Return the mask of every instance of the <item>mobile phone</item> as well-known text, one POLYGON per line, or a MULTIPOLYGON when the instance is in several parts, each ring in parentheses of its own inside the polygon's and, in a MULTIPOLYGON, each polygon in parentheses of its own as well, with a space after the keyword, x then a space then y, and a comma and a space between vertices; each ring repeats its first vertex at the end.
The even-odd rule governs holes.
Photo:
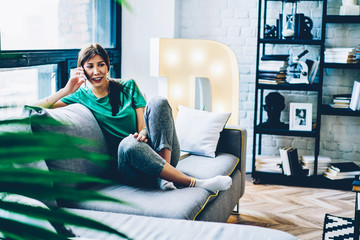
POLYGON ((86 87, 86 82, 88 81, 85 71, 86 70, 82 67, 84 74, 83 73, 84 83, 86 87))

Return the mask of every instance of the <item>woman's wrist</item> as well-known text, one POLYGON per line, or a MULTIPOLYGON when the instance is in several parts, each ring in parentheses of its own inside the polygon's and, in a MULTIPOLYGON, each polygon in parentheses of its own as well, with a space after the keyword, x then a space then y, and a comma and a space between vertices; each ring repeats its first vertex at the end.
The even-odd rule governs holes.
POLYGON ((140 131, 139 135, 140 134, 146 137, 148 136, 148 133, 146 127, 145 127, 140 131))

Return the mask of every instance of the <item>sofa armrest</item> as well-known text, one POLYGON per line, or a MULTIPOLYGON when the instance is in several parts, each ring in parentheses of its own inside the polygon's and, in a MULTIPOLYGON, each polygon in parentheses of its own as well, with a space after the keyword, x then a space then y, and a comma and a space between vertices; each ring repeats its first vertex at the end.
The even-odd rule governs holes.
POLYGON ((220 134, 220 138, 217 147, 217 152, 229 153, 234 155, 239 158, 239 163, 237 167, 240 171, 241 175, 241 183, 242 191, 241 196, 243 195, 245 186, 246 169, 245 168, 246 160, 247 138, 247 133, 246 129, 236 125, 227 125, 224 129, 220 134))

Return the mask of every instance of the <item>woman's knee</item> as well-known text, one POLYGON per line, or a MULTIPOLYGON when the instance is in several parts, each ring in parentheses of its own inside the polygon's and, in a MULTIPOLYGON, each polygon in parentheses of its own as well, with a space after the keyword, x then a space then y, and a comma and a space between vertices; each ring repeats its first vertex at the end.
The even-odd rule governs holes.
POLYGON ((160 111, 164 111, 168 109, 171 109, 170 105, 167 99, 163 97, 159 96, 157 96, 150 99, 147 104, 147 108, 155 109, 159 109, 160 111))
POLYGON ((133 153, 137 151, 139 147, 139 144, 140 142, 136 140, 133 136, 128 136, 121 141, 118 148, 118 153, 119 159, 129 159, 133 153))

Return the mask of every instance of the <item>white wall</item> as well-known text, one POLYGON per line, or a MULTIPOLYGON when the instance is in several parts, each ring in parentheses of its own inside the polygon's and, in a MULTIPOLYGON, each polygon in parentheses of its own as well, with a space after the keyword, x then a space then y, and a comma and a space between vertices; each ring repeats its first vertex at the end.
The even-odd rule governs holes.
POLYGON ((158 95, 158 87, 157 78, 150 76, 149 71, 149 52, 150 38, 154 37, 169 38, 175 38, 177 29, 176 14, 176 0, 133 0, 129 2, 131 4, 132 12, 124 8, 122 15, 122 78, 126 79, 131 78, 136 80, 141 90, 145 94, 147 98, 158 95))
MULTIPOLYGON (((216 40, 228 44, 235 52, 238 58, 240 73, 240 87, 239 91, 240 99, 240 107, 239 111, 240 125, 246 127, 248 131, 247 170, 250 171, 251 167, 253 136, 253 131, 255 72, 256 48, 257 36, 256 32, 258 12, 258 1, 252 0, 181 0, 179 18, 180 38, 195 38, 216 40)), ((328 116, 322 116, 320 140, 320 154, 329 157, 334 161, 360 161, 360 118, 356 117, 328 116)), ((332 94, 351 93, 354 80, 360 81, 360 70, 327 69, 324 73, 324 90, 323 103, 331 103, 332 94)), ((314 138, 296 138, 292 137, 264 135, 262 143, 262 154, 273 155, 279 155, 279 146, 292 146, 297 148, 300 156, 314 154, 314 138)), ((360 31, 358 24, 331 24, 327 25, 326 47, 355 47, 359 45, 360 31)), ((287 107, 282 113, 281 121, 289 121, 289 102, 316 102, 316 95, 312 93, 295 91, 281 91, 285 98, 287 107)), ((321 2, 308 2, 304 1, 298 4, 298 11, 304 13, 313 19, 315 28, 320 26, 321 10, 321 2)), ((273 49, 276 53, 299 53, 310 46, 287 47, 281 46, 273 49)), ((338 14, 341 4, 341 0, 328 0, 328 11, 332 14, 338 14)), ((275 6, 278 2, 269 2, 269 16, 277 17, 281 8, 275 6)), ((311 58, 317 57, 310 52, 307 57, 311 58)), ((264 117, 268 118, 265 112, 264 117)))
MULTIPOLYGON (((248 131, 247 171, 251 170, 253 134, 254 101, 255 85, 255 68, 256 54, 258 1, 254 0, 135 0, 130 2, 134 9, 133 13, 124 12, 123 31, 123 76, 130 76, 136 79, 142 89, 148 96, 157 94, 157 82, 155 78, 149 76, 149 37, 165 37, 194 38, 216 40, 229 45, 235 52, 239 62, 240 78, 240 87, 239 91, 240 101, 239 117, 241 126, 246 127, 248 131), (179 22, 174 21, 179 14, 179 22), (179 3, 175 8, 175 2, 179 3)), ((320 151, 321 155, 329 156, 333 161, 360 161, 360 119, 356 117, 322 116, 320 151)), ((332 94, 350 93, 354 80, 360 80, 360 70, 347 70, 327 69, 324 73, 324 90, 323 103, 330 103, 332 94)), ((264 154, 276 155, 280 146, 293 146, 298 148, 300 156, 314 153, 314 138, 302 138, 265 136, 262 146, 264 154)), ((345 46, 357 46, 360 35, 359 25, 336 25, 332 24, 327 28, 326 45, 332 47, 345 46)), ((282 121, 288 121, 288 102, 312 102, 316 98, 315 94, 303 92, 281 92, 285 95, 287 107, 282 113, 282 121)), ((305 8, 311 12, 307 13, 317 24, 321 15, 320 2, 316 6, 305 8)), ((329 0, 328 11, 338 13, 341 4, 341 0, 329 0)), ((300 52, 304 49, 300 48, 286 49, 273 49, 279 51, 300 52)), ((270 12, 277 16, 280 9, 273 7, 270 12)))

